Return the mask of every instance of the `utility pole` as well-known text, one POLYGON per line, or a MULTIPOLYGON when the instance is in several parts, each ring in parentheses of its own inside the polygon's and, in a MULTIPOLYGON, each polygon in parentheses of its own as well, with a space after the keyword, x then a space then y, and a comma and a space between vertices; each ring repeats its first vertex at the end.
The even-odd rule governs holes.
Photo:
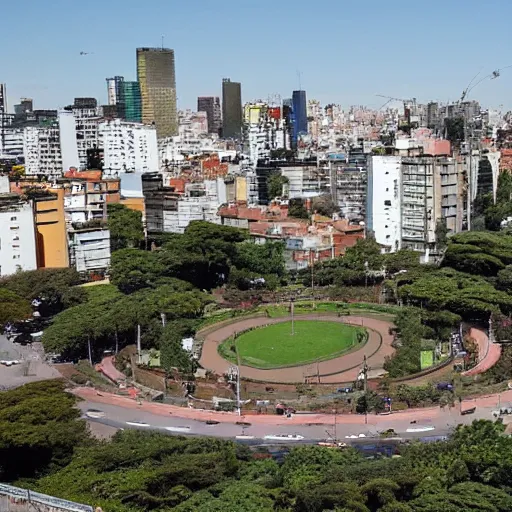
POLYGON ((137 347, 138 359, 138 363, 141 364, 141 327, 139 323, 137 326, 137 347))
POLYGON ((88 347, 89 361, 92 367, 93 362, 92 359, 92 352, 91 345, 90 336, 88 333, 88 347))
POLYGON ((369 368, 368 368, 366 356, 365 354, 364 358, 362 371, 363 375, 363 386, 365 402, 365 423, 366 425, 368 421, 367 415, 368 411, 367 396, 367 377, 369 368))
POLYGON ((295 300, 293 296, 290 300, 290 304, 291 320, 291 334, 293 337, 294 333, 294 302, 295 300))

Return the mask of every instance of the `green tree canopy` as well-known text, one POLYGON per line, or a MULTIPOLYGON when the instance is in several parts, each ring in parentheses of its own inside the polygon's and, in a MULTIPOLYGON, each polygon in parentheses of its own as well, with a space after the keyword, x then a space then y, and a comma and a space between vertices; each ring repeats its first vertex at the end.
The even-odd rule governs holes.
POLYGON ((9 322, 14 322, 30 318, 32 315, 32 309, 28 300, 24 299, 8 289, 0 288, 0 326, 2 326, 9 322))
POLYGON ((110 232, 111 250, 115 251, 126 248, 138 248, 144 239, 144 231, 142 221, 142 213, 131 209, 121 204, 108 204, 108 228, 110 232))

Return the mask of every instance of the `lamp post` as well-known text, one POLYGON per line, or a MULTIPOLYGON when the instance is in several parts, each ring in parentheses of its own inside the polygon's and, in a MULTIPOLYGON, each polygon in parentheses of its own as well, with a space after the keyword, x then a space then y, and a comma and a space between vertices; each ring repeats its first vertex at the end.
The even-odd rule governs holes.
POLYGON ((294 306, 295 298, 293 297, 291 297, 290 302, 291 321, 291 334, 293 337, 294 333, 294 306))

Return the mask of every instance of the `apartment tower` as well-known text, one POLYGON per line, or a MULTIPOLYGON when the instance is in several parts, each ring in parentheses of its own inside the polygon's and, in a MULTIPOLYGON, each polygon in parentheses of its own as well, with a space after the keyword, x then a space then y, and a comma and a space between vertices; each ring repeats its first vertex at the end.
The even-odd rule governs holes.
POLYGON ((241 139, 242 129, 242 118, 241 84, 237 82, 233 82, 228 78, 224 78, 222 85, 222 112, 223 116, 222 123, 222 134, 223 138, 241 139))
POLYGON ((162 48, 137 48, 137 73, 140 89, 142 112, 142 122, 146 124, 154 124, 156 128, 158 139, 178 135, 177 105, 174 50, 162 48))
POLYGON ((219 134, 222 126, 221 112, 221 108, 220 101, 219 97, 198 97, 197 106, 197 112, 206 112, 207 116, 208 129, 208 133, 213 134, 219 134))

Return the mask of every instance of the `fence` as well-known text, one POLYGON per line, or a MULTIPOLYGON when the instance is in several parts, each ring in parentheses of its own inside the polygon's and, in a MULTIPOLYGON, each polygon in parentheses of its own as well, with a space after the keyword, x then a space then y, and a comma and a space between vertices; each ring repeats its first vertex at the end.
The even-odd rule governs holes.
POLYGON ((6 512, 13 511, 26 512, 30 511, 57 512, 63 510, 73 512, 95 512, 92 506, 76 503, 40 493, 4 484, 0 484, 0 512, 6 512))

